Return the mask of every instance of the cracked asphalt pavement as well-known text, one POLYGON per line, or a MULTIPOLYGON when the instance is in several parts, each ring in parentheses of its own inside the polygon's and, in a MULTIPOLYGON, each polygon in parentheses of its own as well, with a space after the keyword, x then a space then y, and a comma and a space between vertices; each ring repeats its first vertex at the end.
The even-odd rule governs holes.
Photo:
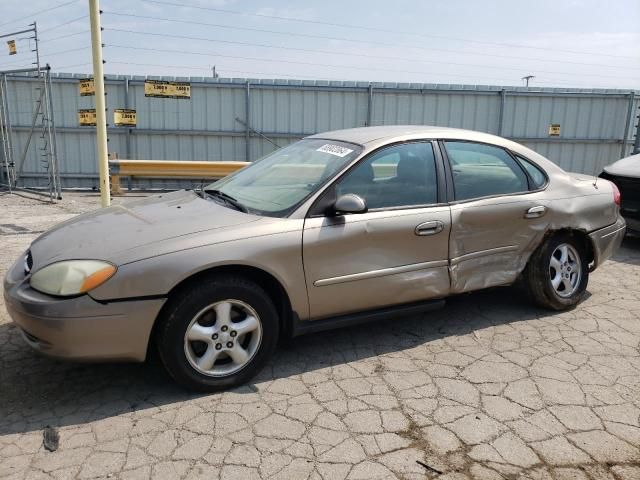
MULTIPOLYGON (((446 308, 420 316, 306 336, 279 350, 270 364, 250 385, 220 394, 191 394, 174 385, 153 359, 144 364, 75 364, 46 359, 30 351, 10 322, 0 296, 0 478, 16 479, 112 478, 301 479, 532 479, 640 479, 640 239, 627 238, 615 257, 591 275, 587 297, 575 310, 559 313, 534 308, 517 288, 496 289, 448 299, 446 308), (59 430, 59 448, 52 453, 43 447, 43 431, 48 425, 59 430)), ((98 204, 97 194, 69 193, 56 206, 14 195, 0 195, 0 276, 42 230, 98 204)))

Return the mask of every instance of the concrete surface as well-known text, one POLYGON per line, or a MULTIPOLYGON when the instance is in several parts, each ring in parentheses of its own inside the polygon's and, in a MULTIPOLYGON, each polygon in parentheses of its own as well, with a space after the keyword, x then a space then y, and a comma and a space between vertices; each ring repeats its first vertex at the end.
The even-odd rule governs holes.
MULTIPOLYGON (((450 299, 445 309, 422 316, 298 338, 294 346, 279 350, 272 363, 251 385, 221 394, 204 395, 190 394, 173 385, 154 362, 146 364, 77 365, 40 358, 26 347, 0 304, 0 478, 170 478, 245 479, 261 478, 324 479, 483 479, 516 478, 545 479, 640 479, 640 239, 627 239, 618 255, 591 276, 588 298, 572 312, 554 313, 532 307, 517 289, 499 289, 450 299), (43 448, 43 428, 49 424, 60 429, 60 448, 52 453, 43 448)), ((97 204, 96 194, 67 194, 62 202, 54 206, 12 195, 0 195, 0 275, 41 231, 97 204)))

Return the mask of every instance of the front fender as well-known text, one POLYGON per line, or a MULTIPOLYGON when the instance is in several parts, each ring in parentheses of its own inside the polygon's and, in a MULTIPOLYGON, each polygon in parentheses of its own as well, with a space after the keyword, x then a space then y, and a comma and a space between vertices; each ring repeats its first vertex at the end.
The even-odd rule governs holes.
POLYGON ((104 284, 89 293, 93 298, 100 301, 120 300, 130 298, 165 296, 177 285, 186 279, 203 271, 222 266, 237 265, 254 267, 269 273, 281 283, 289 297, 293 309, 302 318, 308 317, 308 301, 304 278, 301 249, 302 229, 300 229, 185 249, 121 265, 116 274, 104 284))

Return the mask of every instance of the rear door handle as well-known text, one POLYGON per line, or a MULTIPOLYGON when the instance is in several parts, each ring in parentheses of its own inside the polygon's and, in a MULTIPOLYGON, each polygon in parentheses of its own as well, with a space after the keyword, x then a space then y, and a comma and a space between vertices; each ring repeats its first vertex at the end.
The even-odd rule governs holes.
POLYGON ((535 206, 530 208, 525 212, 524 217, 530 219, 534 218, 538 218, 542 216, 546 213, 546 207, 544 206, 538 205, 540 206, 535 206))
POLYGON ((444 223, 440 221, 436 220, 437 221, 430 221, 424 222, 420 224, 415 227, 415 234, 419 236, 423 236, 432 235, 439 233, 444 229, 444 223))

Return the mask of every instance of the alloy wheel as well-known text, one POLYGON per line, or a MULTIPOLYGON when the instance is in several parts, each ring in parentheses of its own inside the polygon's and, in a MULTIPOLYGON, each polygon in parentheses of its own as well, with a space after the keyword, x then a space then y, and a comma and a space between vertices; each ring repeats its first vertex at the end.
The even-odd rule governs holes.
POLYGON ((549 267, 549 276, 552 286, 558 296, 565 298, 570 297, 578 288, 580 284, 582 269, 580 257, 576 249, 571 245, 567 243, 562 243, 556 247, 551 256, 549 267))
POLYGON ((259 317, 253 308, 240 300, 228 299, 211 304, 197 313, 191 321, 185 333, 184 340, 184 351, 187 359, 192 367, 200 373, 208 376, 219 377, 231 375, 237 372, 247 365, 258 351, 262 338, 262 326, 259 317))

